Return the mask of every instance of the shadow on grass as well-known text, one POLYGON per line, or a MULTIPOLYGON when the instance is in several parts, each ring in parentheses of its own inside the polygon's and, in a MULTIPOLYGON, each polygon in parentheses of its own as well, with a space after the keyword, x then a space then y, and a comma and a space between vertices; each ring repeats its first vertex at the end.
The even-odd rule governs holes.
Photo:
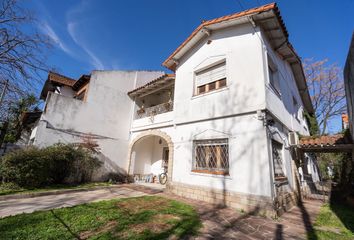
POLYGON ((333 190, 331 194, 330 207, 330 208, 336 215, 347 229, 351 231, 354 235, 354 206, 350 206, 346 201, 346 199, 343 199, 341 196, 345 195, 340 192, 342 191, 337 190, 333 190))

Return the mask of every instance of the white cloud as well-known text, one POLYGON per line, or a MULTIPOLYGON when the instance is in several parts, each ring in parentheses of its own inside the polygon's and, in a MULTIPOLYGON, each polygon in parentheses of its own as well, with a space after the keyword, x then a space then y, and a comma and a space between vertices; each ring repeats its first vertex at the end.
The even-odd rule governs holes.
POLYGON ((42 31, 45 34, 55 43, 56 43, 61 50, 73 57, 75 57, 75 55, 73 51, 67 47, 65 43, 61 40, 50 25, 45 21, 44 20, 40 26, 39 24, 39 27, 42 31))
POLYGON ((78 23, 72 22, 68 22, 67 26, 67 30, 69 34, 75 43, 82 48, 87 55, 88 55, 90 59, 90 63, 94 66, 96 70, 103 70, 104 68, 104 66, 102 62, 86 45, 82 40, 81 42, 79 38, 77 35, 77 30, 78 23))

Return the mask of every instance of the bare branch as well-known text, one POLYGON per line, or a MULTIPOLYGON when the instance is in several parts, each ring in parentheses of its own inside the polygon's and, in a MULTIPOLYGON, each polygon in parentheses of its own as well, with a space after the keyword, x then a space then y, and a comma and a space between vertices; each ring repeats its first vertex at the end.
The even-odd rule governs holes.
POLYGON ((344 84, 341 73, 341 69, 335 64, 329 65, 327 64, 328 60, 326 59, 318 61, 314 61, 313 59, 308 59, 304 61, 304 69, 308 87, 315 112, 316 117, 322 134, 326 133, 328 130, 328 123, 331 119, 340 115, 346 111, 345 91, 344 84))

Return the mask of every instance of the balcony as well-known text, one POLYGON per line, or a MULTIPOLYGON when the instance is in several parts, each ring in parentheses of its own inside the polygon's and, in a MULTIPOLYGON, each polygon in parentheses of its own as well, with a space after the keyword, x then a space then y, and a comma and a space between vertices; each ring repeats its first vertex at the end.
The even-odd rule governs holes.
POLYGON ((134 100, 135 106, 134 115, 133 128, 144 128, 157 127, 164 126, 171 123, 173 118, 173 110, 174 88, 174 76, 166 74, 134 90, 129 92, 128 95, 134 100))
POLYGON ((135 112, 134 120, 135 119, 139 119, 147 117, 153 117, 159 114, 167 113, 168 112, 173 111, 173 102, 171 101, 163 103, 147 108, 141 108, 135 112))

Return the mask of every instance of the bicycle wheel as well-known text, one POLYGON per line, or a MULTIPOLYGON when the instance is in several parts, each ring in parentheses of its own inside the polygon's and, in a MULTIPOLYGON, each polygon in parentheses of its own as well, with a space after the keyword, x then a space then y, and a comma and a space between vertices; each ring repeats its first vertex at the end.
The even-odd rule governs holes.
POLYGON ((159 176, 159 180, 160 184, 165 185, 167 181, 167 174, 165 173, 161 173, 159 176))

